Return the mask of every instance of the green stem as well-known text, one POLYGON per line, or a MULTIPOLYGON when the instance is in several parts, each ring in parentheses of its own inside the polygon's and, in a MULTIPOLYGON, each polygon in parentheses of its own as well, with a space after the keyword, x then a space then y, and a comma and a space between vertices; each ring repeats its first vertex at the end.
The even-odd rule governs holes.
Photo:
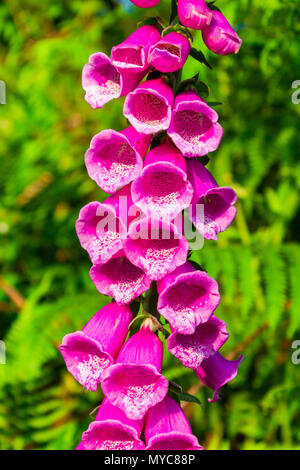
POLYGON ((160 316, 157 310, 158 293, 157 292, 156 282, 152 282, 152 283, 149 290, 147 291, 144 302, 144 308, 145 312, 149 313, 155 317, 159 320, 160 316))

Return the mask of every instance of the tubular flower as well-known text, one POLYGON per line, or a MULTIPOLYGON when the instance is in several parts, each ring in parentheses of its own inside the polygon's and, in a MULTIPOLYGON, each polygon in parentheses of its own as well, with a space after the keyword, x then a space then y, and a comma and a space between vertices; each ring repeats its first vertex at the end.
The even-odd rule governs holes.
POLYGON ((132 223, 129 229, 127 238, 123 240, 123 244, 126 255, 132 263, 143 270, 151 280, 160 280, 167 274, 171 272, 177 267, 185 263, 187 258, 188 250, 188 243, 185 237, 177 231, 176 227, 172 224, 158 220, 155 224, 152 218, 142 218, 141 220, 132 223))
POLYGON ((147 413, 145 423, 145 436, 147 445, 146 450, 203 450, 203 447, 200 446, 198 440, 195 435, 193 435, 191 428, 185 415, 179 404, 167 395, 165 399, 150 409, 147 413))
POLYGON ((242 42, 241 38, 240 38, 222 13, 218 11, 212 11, 212 18, 211 23, 202 30, 202 34, 203 40, 206 46, 213 52, 220 55, 226 55, 235 53, 235 54, 239 52, 242 42))
POLYGON ((152 7, 156 5, 161 1, 159 0, 129 0, 136 6, 142 8, 148 8, 152 7))
POLYGON ((93 137, 90 146, 85 155, 85 163, 90 178, 94 180, 102 190, 108 193, 113 193, 118 189, 134 180, 141 172, 143 165, 143 161, 151 141, 151 137, 136 131, 133 127, 129 127, 120 132, 110 129, 102 131, 93 137))
POLYGON ((186 36, 183 35, 176 32, 171 32, 162 38, 155 44, 150 47, 149 52, 149 61, 153 67, 159 71, 165 73, 177 71, 183 67, 189 55, 191 48, 190 43, 186 36))
POLYGON ((174 100, 174 93, 163 78, 158 78, 160 79, 149 80, 140 84, 135 90, 128 94, 124 102, 123 113, 130 123, 139 132, 146 134, 151 134, 159 131, 168 129, 171 118, 171 111, 174 100))
POLYGON ((118 45, 113 47, 111 51, 111 57, 113 65, 119 70, 121 69, 133 72, 141 72, 146 70, 149 66, 148 56, 149 48, 160 40, 160 33, 156 27, 151 25, 144 25, 137 30, 126 39, 125 41, 118 45))
POLYGON ((197 160, 188 160, 187 165, 189 178, 194 190, 194 194, 190 214, 190 218, 198 230, 205 239, 210 239, 217 240, 217 234, 224 231, 230 226, 236 215, 236 209, 234 206, 237 200, 236 192, 230 187, 218 187, 217 183, 209 171, 197 160), (202 216, 197 215, 197 205, 201 203, 204 207, 204 221, 202 216))
POLYGON ((168 275, 161 281, 157 283, 159 296, 158 303, 158 312, 168 320, 173 330, 179 333, 190 335, 194 333, 198 325, 207 322, 220 302, 220 297, 217 282, 202 271, 196 271, 191 264, 187 262, 168 275))
POLYGON ((64 359, 68 370, 81 385, 88 390, 95 391, 102 379, 103 373, 107 367, 114 363, 114 359, 118 354, 125 340, 128 333, 128 327, 132 319, 132 314, 129 306, 118 306, 115 302, 107 305, 97 312, 85 326, 82 330, 65 335, 59 349, 64 359))
POLYGON ((133 218, 130 214, 130 210, 133 204, 131 197, 131 190, 129 184, 113 195, 109 197, 102 203, 95 201, 88 204, 81 209, 79 216, 76 222, 76 231, 81 245, 88 253, 93 264, 98 265, 104 264, 114 257, 121 257, 123 248, 122 239, 126 237, 127 232, 127 228, 133 218))
POLYGON ((223 132, 222 128, 218 122, 218 115, 196 92, 192 91, 185 91, 177 95, 172 113, 172 118, 170 126, 167 132, 181 152, 187 157, 197 157, 202 156, 217 149, 222 138, 223 132))
POLYGON ((153 217, 164 217, 169 216, 169 220, 171 220, 184 209, 188 207, 192 199, 193 193, 193 189, 187 178, 187 169, 185 160, 180 152, 174 146, 167 143, 154 148, 147 155, 144 163, 144 167, 140 175, 131 185, 132 198, 136 206, 140 208, 145 214, 149 214, 153 217))
POLYGON ((204 0, 178 0, 178 15, 180 22, 185 26, 197 30, 202 30, 205 26, 209 25, 212 19, 212 13, 204 0))
POLYGON ((131 263, 128 258, 123 256, 119 258, 114 258, 103 265, 93 265, 90 271, 90 276, 97 290, 103 294, 113 297, 118 304, 125 304, 129 303, 145 291, 149 289, 152 280, 139 268, 131 263))
POLYGON ((105 395, 112 404, 118 407, 131 419, 142 419, 149 408, 155 405, 165 398, 168 391, 168 382, 166 378, 161 375, 163 348, 162 344, 158 337, 153 333, 148 325, 144 323, 140 330, 128 339, 121 350, 115 364, 107 369, 102 384, 102 389, 105 395))
POLYGON ((207 359, 202 362, 201 366, 199 366, 195 372, 201 382, 213 390, 214 390, 214 394, 212 398, 207 401, 211 402, 215 402, 219 400, 219 389, 227 383, 235 378, 237 374, 239 365, 245 356, 241 355, 237 360, 233 361, 225 359, 218 351, 217 353, 211 356, 207 359))
POLYGON ((190 335, 184 335, 180 333, 174 332, 170 335, 167 341, 168 350, 181 361, 184 366, 193 369, 197 369, 205 359, 207 359, 216 353, 227 340, 229 336, 226 325, 223 321, 212 315, 208 321, 197 326, 194 333, 190 335))
POLYGON ((102 108, 106 103, 115 98, 118 98, 125 95, 134 89, 143 78, 147 72, 135 73, 130 73, 126 71, 118 71, 116 67, 112 64, 111 59, 103 53, 99 52, 91 55, 89 59, 89 63, 84 66, 82 74, 82 86, 86 93, 85 98, 92 108, 102 108))
POLYGON ((114 406, 105 398, 102 403, 98 411, 95 421, 90 424, 87 431, 83 433, 81 442, 77 449, 80 450, 141 450, 145 448, 145 446, 140 437, 143 425, 143 420, 129 420, 121 410, 114 406))

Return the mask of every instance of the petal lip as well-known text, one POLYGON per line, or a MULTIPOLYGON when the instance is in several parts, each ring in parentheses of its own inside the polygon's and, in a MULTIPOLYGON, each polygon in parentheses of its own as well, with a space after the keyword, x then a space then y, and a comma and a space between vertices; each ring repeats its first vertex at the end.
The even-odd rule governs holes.
POLYGON ((145 447, 144 443, 141 441, 137 432, 134 428, 115 419, 107 419, 103 421, 95 421, 90 424, 88 430, 83 433, 81 446, 86 450, 143 450, 145 447), (115 439, 111 438, 115 435, 115 439))
POLYGON ((192 434, 187 434, 182 432, 176 431, 168 431, 170 432, 158 434, 150 438, 147 444, 146 450, 205 450, 199 443, 197 437, 192 434))
POLYGON ((168 391, 168 380, 158 372, 155 366, 148 364, 141 364, 119 363, 111 366, 105 372, 102 387, 103 392, 110 402, 122 410, 128 418, 133 420, 142 419, 145 415, 148 409, 152 407, 164 399, 168 391), (133 395, 136 390, 136 396, 133 395))
POLYGON ((150 288, 151 281, 141 269, 136 267, 125 257, 114 258, 103 265, 93 265, 90 270, 90 276, 97 290, 103 294, 113 297, 118 304, 127 304, 144 292, 150 288), (130 271, 127 278, 126 275, 126 269, 130 271), (115 277, 119 274, 119 278, 115 277))
POLYGON ((95 339, 91 338, 81 331, 76 332, 65 335, 59 348, 65 362, 68 370, 81 385, 88 390, 92 391, 96 391, 101 380, 102 381, 104 370, 115 362, 112 356, 108 352, 104 351, 101 345, 95 339), (101 358, 104 363, 104 367, 98 362, 93 359, 93 365, 98 366, 98 370, 92 377, 88 367, 87 369, 86 367, 84 358, 87 354, 90 360, 90 356, 101 358), (79 353, 83 356, 80 359, 79 353))
POLYGON ((206 273, 198 271, 191 271, 193 272, 182 273, 177 275, 175 281, 168 285, 160 292, 157 306, 159 313, 167 319, 173 329, 179 333, 189 335, 194 333, 197 326, 208 321, 211 316, 219 304, 221 299, 218 288, 218 284, 213 278, 209 277, 206 273), (196 305, 194 309, 190 307, 186 316, 182 318, 181 312, 172 308, 169 303, 168 296, 169 291, 179 284, 184 284, 186 285, 193 284, 200 287, 206 286, 205 288, 207 297, 206 300, 205 308, 203 308, 203 302, 198 298, 199 302, 197 306, 197 298, 195 301, 196 305))

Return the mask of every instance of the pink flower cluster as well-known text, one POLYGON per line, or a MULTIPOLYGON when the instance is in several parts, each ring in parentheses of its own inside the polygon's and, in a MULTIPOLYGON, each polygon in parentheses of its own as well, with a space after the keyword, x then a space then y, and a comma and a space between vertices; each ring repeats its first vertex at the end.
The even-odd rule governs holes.
MULTIPOLYGON (((182 219, 184 210, 189 208, 189 218, 205 239, 217 239, 217 234, 226 230, 235 217, 236 194, 231 187, 219 187, 212 175, 198 159, 217 149, 222 137, 222 128, 218 121, 218 115, 191 87, 176 94, 177 87, 172 86, 175 73, 183 67, 191 51, 190 40, 183 34, 173 31, 163 36, 155 25, 143 25, 122 43, 112 48, 111 58, 100 52, 92 55, 83 70, 82 81, 88 103, 94 108, 100 108, 114 98, 125 96, 123 113, 131 125, 122 131, 103 130, 93 137, 85 156, 86 167, 89 175, 103 191, 112 194, 102 203, 94 201, 82 208, 76 223, 77 236, 92 261, 90 276, 98 292, 113 298, 113 302, 100 309, 81 330, 65 336, 59 349, 71 374, 87 390, 96 391, 100 384, 105 397, 95 420, 83 434, 78 449, 202 450, 179 404, 168 395, 169 383, 162 373, 163 345, 157 334, 157 325, 149 316, 135 334, 128 336, 133 317, 131 301, 140 302, 154 281, 158 294, 157 311, 168 322, 171 333, 167 340, 167 348, 186 367, 192 369, 201 382, 215 391, 210 401, 219 400, 219 389, 236 376, 242 357, 230 362, 218 352, 228 338, 227 325, 213 314, 220 303, 218 284, 206 272, 195 268, 188 260, 189 245, 182 224, 179 228, 174 219, 182 219), (196 208, 200 203, 204 208, 204 223, 198 219, 196 208), (140 438, 143 430, 145 439, 140 438)), ((181 24, 192 29, 201 29, 205 45, 220 55, 237 52, 242 42, 222 14, 209 9, 203 0, 178 0, 178 14, 181 24)), ((133 0, 134 5, 145 7, 155 6, 158 0, 133 0)))

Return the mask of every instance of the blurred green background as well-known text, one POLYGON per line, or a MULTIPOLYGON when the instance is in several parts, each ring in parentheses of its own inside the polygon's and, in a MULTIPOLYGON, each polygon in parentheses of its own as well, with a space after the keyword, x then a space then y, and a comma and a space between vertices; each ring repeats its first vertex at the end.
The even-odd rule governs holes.
MULTIPOLYGON (((86 173, 83 156, 92 136, 104 128, 121 129, 127 125, 122 115, 123 99, 109 103, 101 110, 92 110, 85 101, 81 83, 81 69, 91 53, 101 50, 107 53, 135 29, 138 21, 148 15, 168 19, 170 0, 162 0, 160 5, 148 11, 134 8, 125 0, 122 8, 116 1, 5 0, 0 3, 0 77, 7 85, 7 104, 0 106, 0 191, 1 195, 0 218, 0 337, 6 344, 6 365, 0 365, 0 449, 73 449, 92 418, 89 414, 99 403, 102 394, 84 391, 67 372, 57 349, 63 335, 80 327, 108 300, 96 292, 88 274, 90 264, 87 254, 81 249, 73 226, 81 207, 91 200, 102 200, 105 196, 86 173)), ((291 362, 293 340, 300 339, 300 248, 299 241, 300 135, 299 128, 300 106, 292 103, 292 82, 300 78, 300 0, 217 0, 217 5, 230 20, 244 41, 238 56, 218 57, 206 51, 199 33, 194 35, 194 44, 204 52, 213 67, 212 71, 190 58, 184 70, 185 79, 198 73, 211 89, 210 100, 224 103, 218 109, 225 134, 221 146, 211 157, 209 167, 221 185, 232 185, 239 197, 237 218, 228 231, 220 236, 218 242, 209 241, 194 256, 220 284, 222 302, 216 313, 227 322, 231 336, 223 351, 231 359, 243 351, 245 356, 236 379, 222 390, 220 403, 206 403, 212 392, 198 387, 196 376, 168 354, 165 358, 164 374, 201 398, 202 406, 188 404, 185 408, 200 442, 208 449, 300 449, 300 367, 291 362)))

